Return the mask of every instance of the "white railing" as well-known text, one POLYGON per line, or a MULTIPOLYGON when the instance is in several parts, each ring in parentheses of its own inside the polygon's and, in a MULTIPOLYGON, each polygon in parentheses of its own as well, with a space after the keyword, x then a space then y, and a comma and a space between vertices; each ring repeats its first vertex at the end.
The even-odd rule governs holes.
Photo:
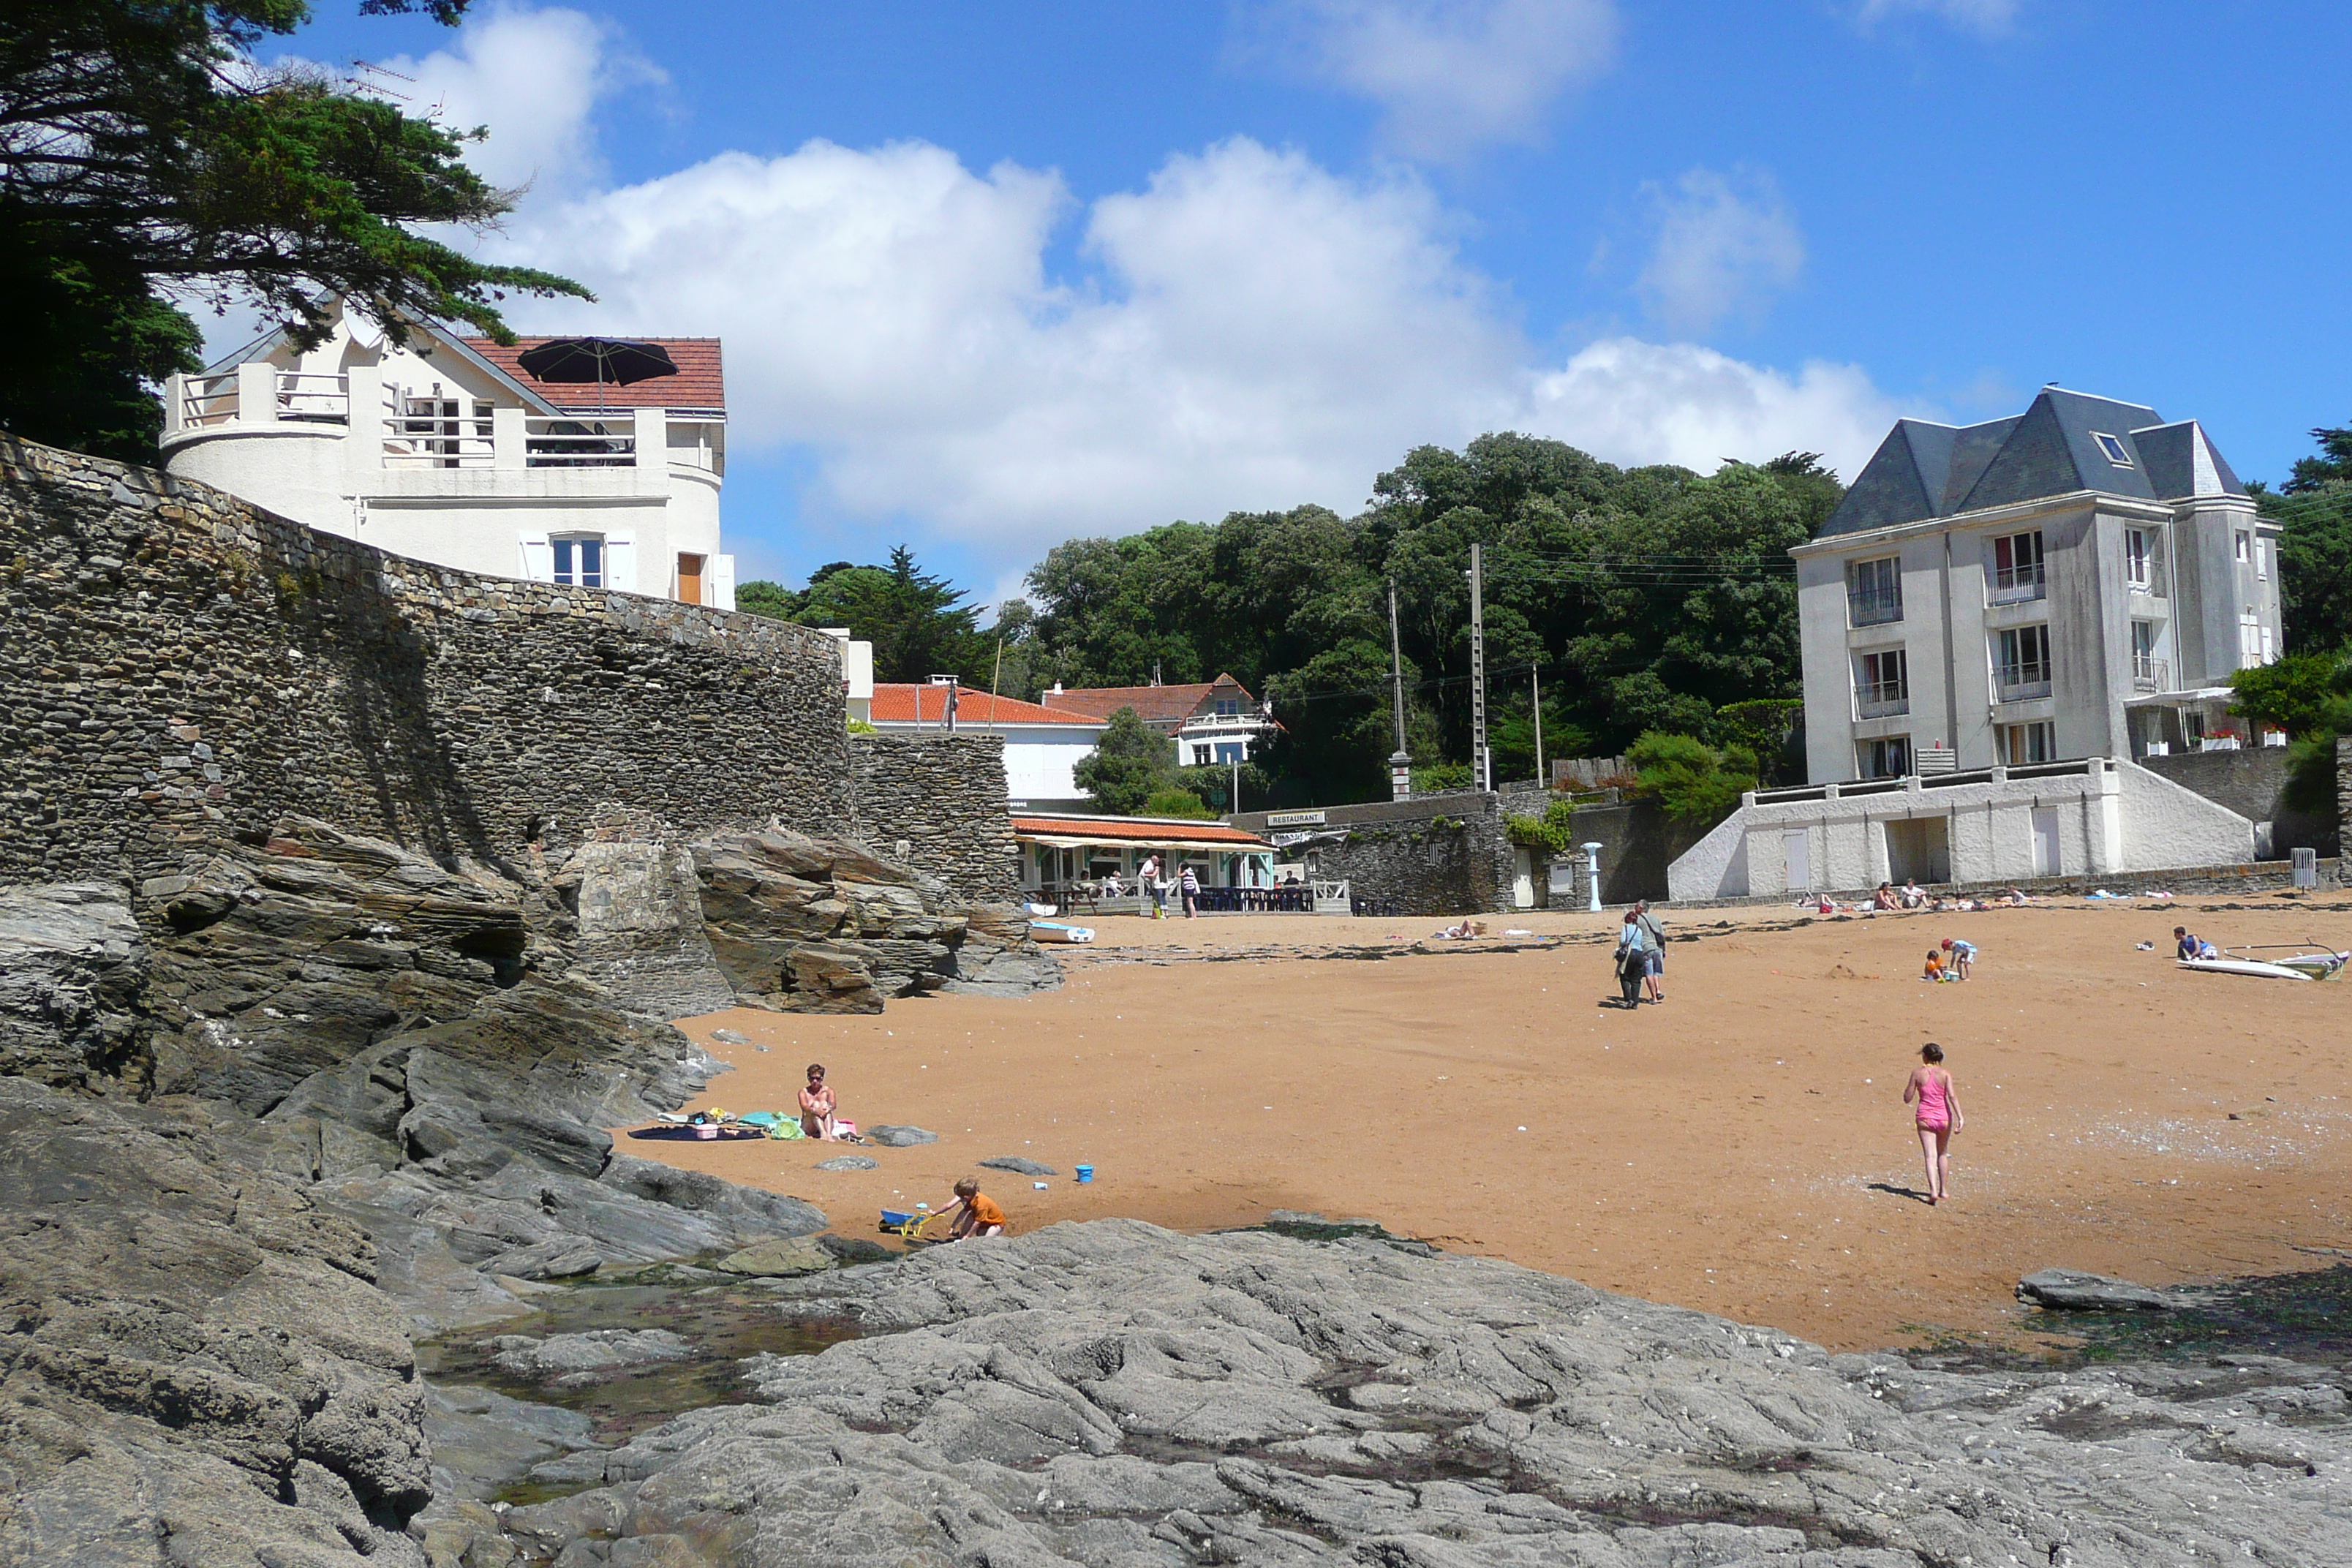
POLYGON ((386 468, 484 468, 495 466, 495 448, 488 419, 412 410, 407 400, 397 389, 387 386, 380 402, 383 462, 386 468))
POLYGON ((2132 677, 2135 691, 2140 693, 2155 693, 2169 689, 2168 660, 2147 656, 2134 655, 2132 677))
POLYGON ((1866 720, 1904 715, 1908 713, 1907 682, 1904 681, 1864 682, 1857 687, 1857 718, 1866 720))
POLYGON ((276 376, 276 417, 287 421, 347 425, 349 421, 349 377, 341 374, 280 372, 276 376))
POLYGON ((1317 879, 1312 883, 1315 912, 1318 914, 1352 914, 1351 883, 1347 879, 1330 880, 1317 879))
POLYGON ((205 426, 225 424, 237 417, 239 409, 238 375, 235 372, 209 376, 186 375, 180 378, 182 404, 180 423, 184 426, 205 426))
POLYGON ((525 420, 526 466, 532 468, 625 468, 636 466, 635 417, 625 411, 617 417, 528 416, 525 420))
POLYGON ((2050 669, 2048 664, 2028 663, 1996 667, 1997 700, 2003 702, 2035 699, 2050 695, 2052 688, 2050 669))

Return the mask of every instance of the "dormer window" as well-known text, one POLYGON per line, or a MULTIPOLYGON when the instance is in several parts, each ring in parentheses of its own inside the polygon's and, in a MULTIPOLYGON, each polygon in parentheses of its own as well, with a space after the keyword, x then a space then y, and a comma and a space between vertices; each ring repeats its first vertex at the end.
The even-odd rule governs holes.
POLYGON ((2092 436, 2103 453, 2112 464, 2119 468, 2128 468, 2135 467, 2132 458, 2118 437, 2107 434, 2092 432, 2092 436))

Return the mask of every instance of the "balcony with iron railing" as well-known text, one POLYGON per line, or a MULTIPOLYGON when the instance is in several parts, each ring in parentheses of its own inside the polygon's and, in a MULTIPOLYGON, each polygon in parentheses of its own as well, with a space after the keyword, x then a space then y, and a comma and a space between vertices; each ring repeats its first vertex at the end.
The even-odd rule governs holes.
POLYGON ((1870 720, 1905 715, 1908 712, 1907 681, 1861 682, 1857 687, 1856 710, 1858 719, 1870 720))
POLYGON ((1849 589, 1850 625, 1855 628, 1897 622, 1903 619, 1902 597, 1899 590, 1849 589))
POLYGON ((2045 662, 1995 666, 1996 700, 2003 703, 2048 697, 2052 690, 2050 666, 2045 662))
POLYGON ((1991 603, 2000 605, 2038 600, 2046 596, 2046 574, 2044 563, 2037 562, 2011 567, 1995 567, 1992 578, 1991 603))
POLYGON ((2146 694, 2161 692, 2172 689, 2169 677, 2168 661, 2147 655, 2134 654, 2131 683, 2136 693, 2146 694))

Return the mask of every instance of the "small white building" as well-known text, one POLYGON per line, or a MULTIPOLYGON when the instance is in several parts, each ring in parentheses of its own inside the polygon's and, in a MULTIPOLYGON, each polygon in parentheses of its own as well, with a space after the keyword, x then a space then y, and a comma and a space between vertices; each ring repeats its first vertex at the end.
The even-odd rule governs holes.
POLYGON ((1156 856, 1163 877, 1173 879, 1188 865, 1203 889, 1273 889, 1275 845, 1257 835, 1224 823, 1178 818, 1113 817, 1077 814, 1048 815, 1017 812, 1013 816, 1013 829, 1022 850, 1022 887, 1035 893, 1117 876, 1132 895, 1142 866, 1156 856))
MULTIPOLYGON (((1075 765, 1094 752, 1108 721, 981 692, 943 680, 921 684, 872 682, 870 644, 852 642, 850 649, 866 649, 866 721, 882 732, 946 732, 950 727, 950 703, 954 702, 953 727, 956 733, 1001 735, 1010 807, 1059 809, 1081 803, 1086 794, 1074 778, 1075 765)), ((853 714, 857 686, 852 679, 853 714)))
POLYGON ((1668 868, 1669 897, 1677 901, 1868 889, 1883 882, 1988 883, 2063 875, 2103 876, 2252 862, 2268 849, 2262 826, 2132 763, 2090 758, 2072 762, 1752 792, 1738 809, 1668 868))
POLYGON ((164 467, 294 521, 405 556, 481 574, 609 588, 732 609, 734 565, 719 532, 727 422, 719 342, 714 339, 654 339, 677 363, 679 373, 623 386, 542 383, 521 369, 518 357, 542 338, 506 346, 419 325, 402 346, 339 305, 327 339, 307 352, 277 331, 197 374, 167 378, 161 449, 164 467))
POLYGON ((1175 740, 1180 766, 1219 765, 1248 761, 1255 748, 1265 745, 1281 727, 1274 718, 1271 702, 1255 700, 1231 673, 1222 673, 1214 681, 1119 688, 1064 688, 1058 683, 1042 698, 1045 706, 1094 715, 1107 721, 1121 709, 1133 709, 1144 723, 1175 740))

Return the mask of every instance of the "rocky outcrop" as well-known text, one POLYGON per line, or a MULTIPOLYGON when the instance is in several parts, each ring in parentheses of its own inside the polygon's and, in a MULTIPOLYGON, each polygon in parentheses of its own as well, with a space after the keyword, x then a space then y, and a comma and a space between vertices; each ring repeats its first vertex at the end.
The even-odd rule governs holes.
POLYGON ((940 884, 852 846, 772 828, 763 833, 719 836, 693 847, 705 932, 715 963, 740 1000, 791 1012, 878 1013, 886 998, 937 991, 1016 994, 1059 985, 1058 967, 1028 940, 1026 923, 1009 909, 972 907, 947 893, 940 884))
POLYGON ((813 1312, 856 1311, 866 1334, 812 1356, 756 1360, 761 1405, 703 1409, 594 1459, 604 1486, 504 1515, 505 1542, 541 1560, 678 1564, 1087 1563, 1578 1564, 1581 1568, 1927 1568, 2008 1563, 2113 1568, 2247 1561, 2325 1564, 2352 1562, 2339 1522, 2352 1498, 2344 1431, 2308 1424, 2312 1399, 2249 1396, 2250 1374, 2138 1371, 1988 1374, 1924 1372, 1894 1356, 1832 1356, 1785 1334, 1609 1294, 1495 1261, 1429 1254, 1367 1237, 1309 1244, 1263 1234, 1188 1238, 1134 1222, 1105 1221, 936 1250, 895 1267, 777 1284, 813 1312))
POLYGON ((56 1089, 139 1088, 122 1080, 142 1052, 142 1026, 137 1011, 146 959, 139 931, 119 889, 91 883, 0 889, 0 1075, 23 1076, 56 1089))
POLYGON ((402 1529, 430 1494, 422 1391, 399 1310, 374 1285, 374 1252, 362 1229, 320 1209, 288 1177, 241 1168, 205 1129, 151 1108, 61 1095, 21 1079, 0 1079, 0 1292, 6 1326, 0 1367, 0 1563, 415 1563, 419 1556, 402 1529))

